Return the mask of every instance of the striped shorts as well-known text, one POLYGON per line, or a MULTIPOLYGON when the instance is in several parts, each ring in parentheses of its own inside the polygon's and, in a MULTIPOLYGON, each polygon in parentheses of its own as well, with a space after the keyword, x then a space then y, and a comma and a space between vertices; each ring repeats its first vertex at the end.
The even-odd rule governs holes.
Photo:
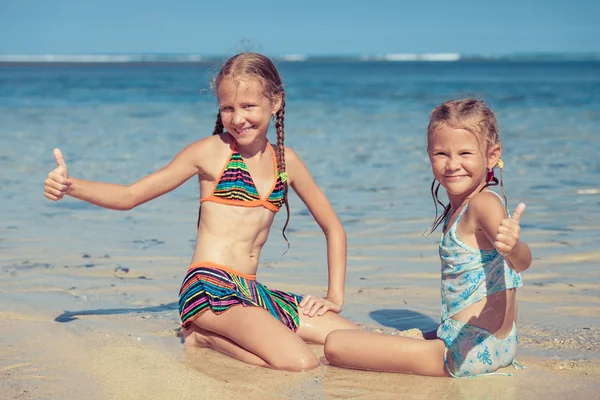
POLYGON ((270 289, 256 281, 255 275, 246 275, 235 272, 229 268, 209 262, 197 262, 190 266, 182 284, 179 295, 179 310, 182 326, 187 329, 191 322, 209 309, 216 314, 220 314, 226 311, 231 307, 237 305, 261 307, 269 312, 295 333, 299 326, 298 306, 302 298, 296 294, 270 289))

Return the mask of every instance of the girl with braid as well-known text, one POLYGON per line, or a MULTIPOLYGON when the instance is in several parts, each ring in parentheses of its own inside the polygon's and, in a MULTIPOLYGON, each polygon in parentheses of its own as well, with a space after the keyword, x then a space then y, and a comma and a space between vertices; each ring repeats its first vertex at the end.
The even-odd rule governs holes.
POLYGON ((195 175, 199 178, 201 211, 198 221, 196 246, 179 294, 179 309, 186 346, 210 347, 249 364, 291 371, 302 371, 316 368, 320 362, 305 342, 323 343, 330 332, 337 329, 358 329, 356 325, 338 315, 343 305, 346 262, 346 237, 345 232, 329 201, 318 187, 298 155, 284 144, 285 92, 278 71, 267 57, 253 53, 241 53, 227 60, 213 82, 219 106, 213 135, 192 143, 184 149, 165 167, 130 185, 123 185, 86 181, 70 176, 60 150, 54 150, 57 166, 46 178, 44 190, 46 198, 56 201, 68 195, 108 209, 128 210, 173 190, 195 175), (256 280, 260 252, 267 239, 275 214, 285 205, 287 216, 283 236, 289 221, 288 190, 290 186, 306 205, 326 236, 329 283, 326 298, 299 295, 268 288, 256 280), (275 120, 277 143, 273 146, 266 138, 271 119, 275 120))

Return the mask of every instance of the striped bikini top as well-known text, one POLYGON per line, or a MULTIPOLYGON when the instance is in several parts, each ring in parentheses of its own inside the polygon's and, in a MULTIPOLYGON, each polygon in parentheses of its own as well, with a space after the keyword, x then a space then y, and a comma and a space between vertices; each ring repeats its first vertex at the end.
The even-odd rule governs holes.
POLYGON ((273 157, 274 171, 275 179, 270 191, 266 197, 262 197, 259 193, 244 161, 237 149, 235 143, 233 143, 231 152, 224 168, 219 177, 218 182, 210 195, 200 199, 200 203, 207 201, 223 204, 247 207, 257 207, 262 206, 274 212, 278 212, 284 201, 284 184, 280 173, 277 167, 277 160, 273 149, 269 142, 267 143, 273 157))

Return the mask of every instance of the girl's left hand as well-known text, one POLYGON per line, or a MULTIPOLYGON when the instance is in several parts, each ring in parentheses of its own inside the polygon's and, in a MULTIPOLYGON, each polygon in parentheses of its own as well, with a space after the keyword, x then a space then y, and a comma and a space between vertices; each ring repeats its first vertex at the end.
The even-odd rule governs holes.
POLYGON ((341 311, 342 305, 329 299, 307 295, 303 297, 303 298, 299 305, 302 309, 303 307, 302 313, 310 317, 314 317, 316 315, 320 316, 324 315, 328 311, 332 311, 338 313, 341 311))
POLYGON ((519 241, 520 235, 520 220, 525 208, 525 203, 520 203, 516 208, 512 216, 503 220, 498 228, 494 246, 501 255, 505 256, 509 256, 513 251, 519 241))

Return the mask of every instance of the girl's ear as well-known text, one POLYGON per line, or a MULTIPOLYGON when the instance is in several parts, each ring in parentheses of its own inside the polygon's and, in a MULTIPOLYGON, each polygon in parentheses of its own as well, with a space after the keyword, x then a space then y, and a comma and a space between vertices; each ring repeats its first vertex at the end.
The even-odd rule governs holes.
POLYGON ((488 169, 490 169, 494 168, 497 164, 499 159, 500 159, 502 151, 500 144, 495 144, 489 147, 487 157, 488 155, 488 169))
POLYGON ((282 103, 283 97, 282 93, 281 93, 274 95, 274 96, 272 100, 273 106, 272 110, 272 114, 274 115, 280 110, 282 103))

